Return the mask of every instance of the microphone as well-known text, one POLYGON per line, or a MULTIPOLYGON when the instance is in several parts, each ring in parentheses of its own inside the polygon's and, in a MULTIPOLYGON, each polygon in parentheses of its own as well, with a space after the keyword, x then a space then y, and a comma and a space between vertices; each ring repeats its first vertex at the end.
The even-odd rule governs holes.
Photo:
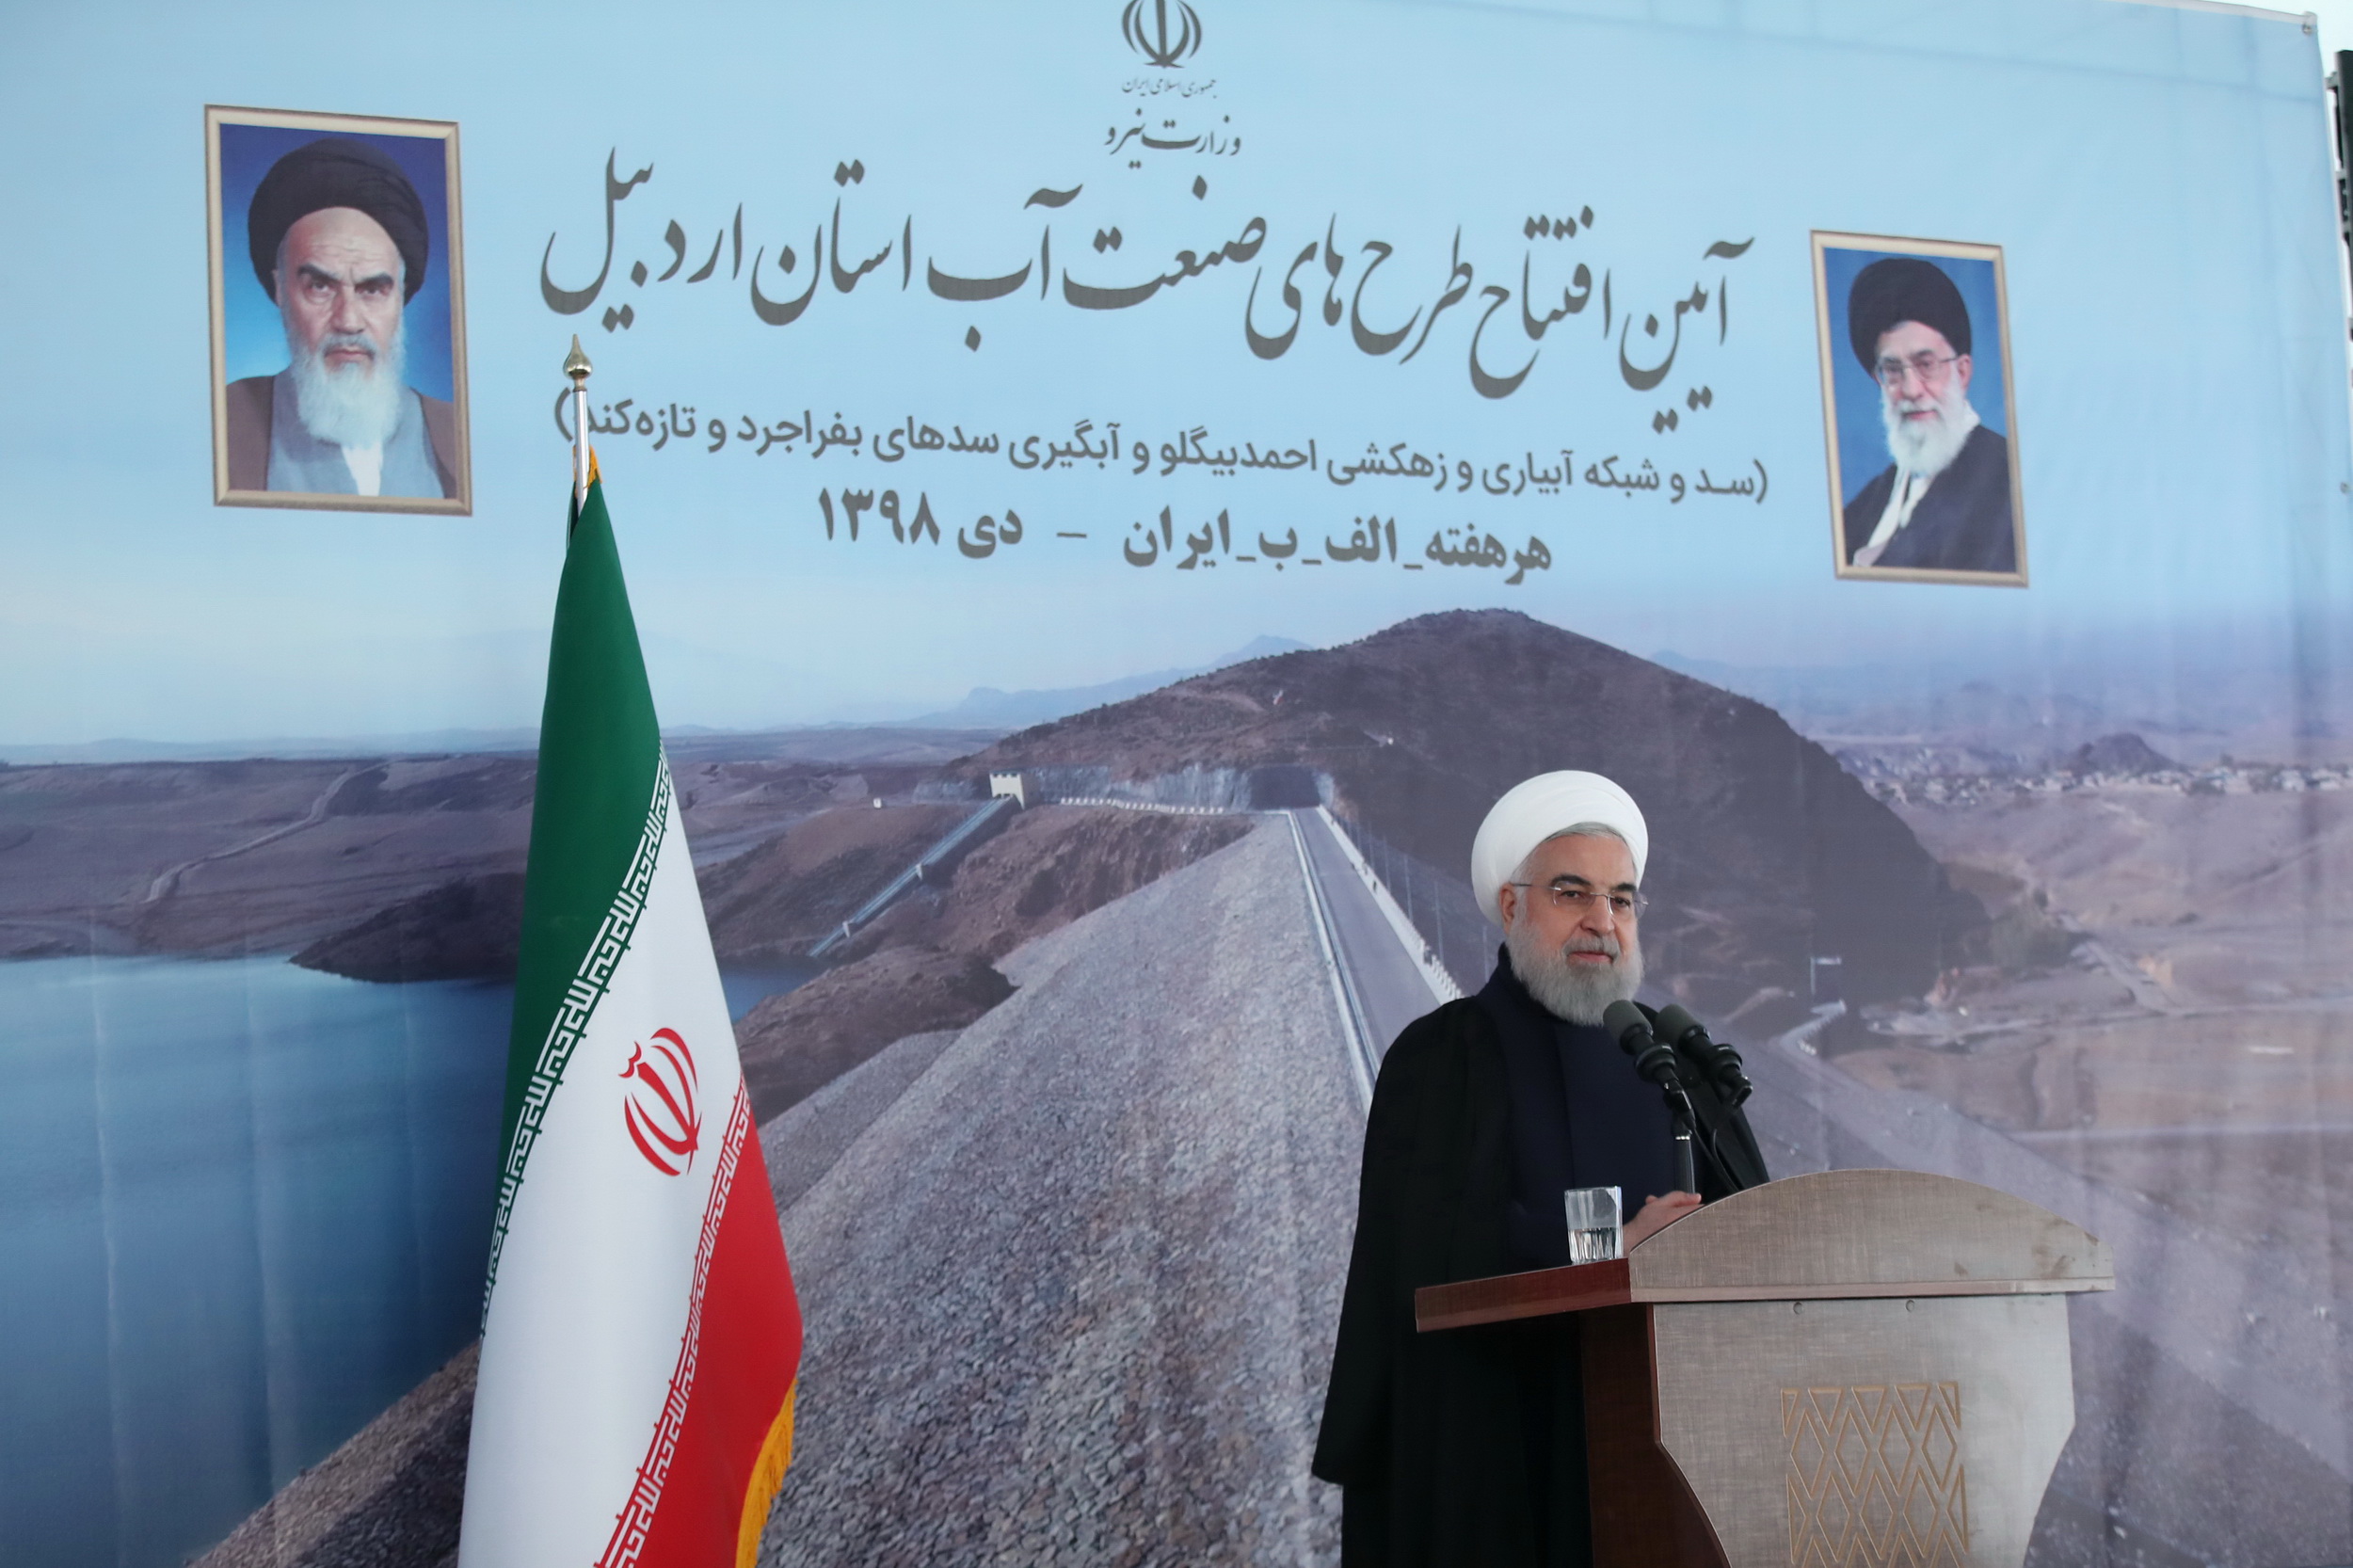
POLYGON ((1734 1048, 1713 1041, 1703 1025, 1680 1005, 1670 1005, 1657 1013, 1657 1032, 1691 1058, 1721 1091, 1729 1104, 1737 1108, 1753 1094, 1753 1086, 1744 1071, 1741 1056, 1734 1048))
POLYGON ((1680 1191, 1698 1192, 1699 1187, 1694 1160, 1695 1118, 1673 1048, 1656 1038, 1642 1011, 1631 1001, 1618 1000, 1604 1010, 1602 1026, 1632 1059, 1638 1075, 1662 1090, 1673 1120, 1675 1161, 1680 1191))
POLYGON ((1602 1025, 1634 1061, 1636 1072, 1644 1080, 1673 1094, 1682 1088, 1673 1049, 1655 1037, 1649 1022, 1638 1006, 1628 1000, 1612 1001, 1604 1011, 1602 1025))

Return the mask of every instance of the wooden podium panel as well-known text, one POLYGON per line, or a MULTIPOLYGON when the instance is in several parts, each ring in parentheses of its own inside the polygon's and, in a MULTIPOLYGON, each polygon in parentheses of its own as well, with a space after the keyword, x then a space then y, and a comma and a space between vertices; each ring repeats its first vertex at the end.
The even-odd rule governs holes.
POLYGON ((1588 1476, 1595 1568, 1726 1568, 1727 1560, 1709 1514, 1692 1490, 1678 1461, 1657 1439, 1659 1423, 1658 1394, 1653 1375, 1653 1307, 1623 1304, 1586 1312, 1579 1324, 1588 1438, 1588 1476), (1642 1440, 1595 1440, 1606 1433, 1641 1434, 1642 1440))
POLYGON ((1648 1240, 1624 1260, 1426 1288, 1416 1292, 1417 1325, 1425 1332, 1567 1311, 1580 1317, 1596 1568, 2019 1568, 2049 1478, 2073 1421, 2066 1295, 2114 1288, 2107 1247, 2058 1215, 1977 1184, 1913 1172, 1838 1171, 1788 1178, 1711 1204, 1648 1240))
POLYGON ((1842 1568, 1849 1563, 1941 1568, 2023 1562, 2036 1512, 2074 1418, 2065 1297, 2020 1294, 1998 1299, 1932 1298, 1684 1304, 1651 1307, 1658 1447, 1673 1460, 1717 1534, 1725 1563, 1783 1568, 1842 1568))

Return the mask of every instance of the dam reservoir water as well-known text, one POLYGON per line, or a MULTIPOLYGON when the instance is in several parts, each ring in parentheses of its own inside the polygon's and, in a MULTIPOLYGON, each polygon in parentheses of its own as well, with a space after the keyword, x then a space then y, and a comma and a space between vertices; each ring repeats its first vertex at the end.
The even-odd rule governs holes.
MULTIPOLYGON (((216 961, 84 957, 0 962, 0 1015, 9 1021, 0 1080, 0 1561, 136 1568, 180 1563, 216 1542, 263 1501, 443 1363, 477 1333, 512 990, 493 982, 375 985, 299 968, 274 954, 216 961)), ((799 983, 808 971, 781 968, 727 976, 730 1013, 799 983)))

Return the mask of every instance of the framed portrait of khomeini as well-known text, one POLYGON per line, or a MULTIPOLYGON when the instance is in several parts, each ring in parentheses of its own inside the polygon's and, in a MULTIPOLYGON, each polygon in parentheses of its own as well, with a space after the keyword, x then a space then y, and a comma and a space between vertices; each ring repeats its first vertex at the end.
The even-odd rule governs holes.
POLYGON ((472 505, 456 123, 210 106, 205 111, 210 280, 214 487, 216 504, 470 515, 472 505))
POLYGON ((2025 523, 2002 250, 1994 245, 1816 232, 1812 237, 1835 574, 1839 578, 2025 586, 2027 583, 2025 523))

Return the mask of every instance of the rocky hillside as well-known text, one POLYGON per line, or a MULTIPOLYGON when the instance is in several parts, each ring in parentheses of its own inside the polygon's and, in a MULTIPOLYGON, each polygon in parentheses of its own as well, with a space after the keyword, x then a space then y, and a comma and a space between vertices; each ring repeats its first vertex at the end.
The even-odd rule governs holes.
POLYGON ((520 872, 456 879, 383 909, 356 925, 315 941, 292 955, 296 965, 360 980, 381 983, 462 979, 512 980, 517 966, 525 878, 520 872))
POLYGON ((848 807, 812 814, 756 847, 699 872, 699 879, 716 953, 722 962, 769 962, 800 956, 972 811, 970 806, 927 805, 873 808, 848 807))
POLYGON ((1240 816, 1201 817, 1060 806, 1019 813, 1001 835, 987 841, 963 860, 944 892, 908 899, 878 920, 841 950, 851 958, 910 943, 973 954, 991 961, 1242 837, 1250 820, 1240 816))
POLYGON ((991 966, 1009 952, 1222 848, 1248 832, 1249 818, 1175 816, 1097 808, 1041 807, 1016 814, 1006 828, 963 859, 944 884, 912 894, 840 950, 840 965, 798 989, 764 1000, 736 1024, 738 1044, 758 1118, 764 1121, 907 1034, 968 1025, 1010 995, 1012 985, 991 966))

